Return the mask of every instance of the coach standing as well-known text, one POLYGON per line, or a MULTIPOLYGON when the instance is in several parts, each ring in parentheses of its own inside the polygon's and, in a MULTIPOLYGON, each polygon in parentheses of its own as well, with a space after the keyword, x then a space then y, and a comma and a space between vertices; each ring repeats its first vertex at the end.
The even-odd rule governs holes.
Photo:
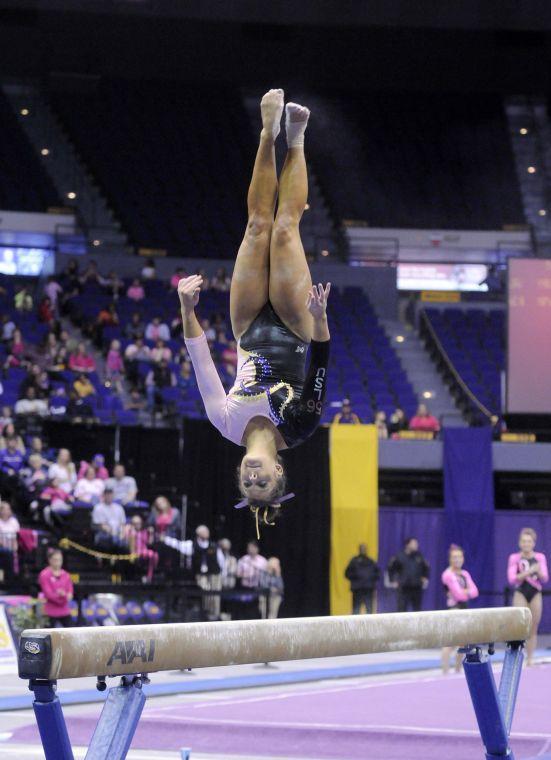
POLYGON ((350 582, 351 589, 353 600, 353 614, 360 614, 362 603, 367 614, 371 614, 373 610, 373 601, 376 585, 380 575, 380 570, 376 562, 367 555, 367 548, 365 544, 359 544, 359 553, 351 559, 345 571, 345 576, 350 582))
POLYGON ((397 612, 404 612, 408 610, 417 611, 421 610, 423 591, 427 588, 430 569, 428 563, 419 550, 418 540, 412 537, 405 540, 402 551, 392 557, 388 565, 387 571, 391 581, 391 586, 397 589, 397 612))

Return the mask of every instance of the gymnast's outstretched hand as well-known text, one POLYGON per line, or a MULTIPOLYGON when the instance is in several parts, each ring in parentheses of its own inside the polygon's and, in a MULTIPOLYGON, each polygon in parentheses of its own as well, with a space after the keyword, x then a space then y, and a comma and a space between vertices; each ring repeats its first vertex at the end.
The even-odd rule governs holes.
POLYGON ((313 318, 313 329, 312 336, 313 340, 321 342, 330 340, 326 311, 328 299, 331 287, 331 283, 327 283, 325 290, 321 283, 317 286, 314 284, 308 294, 306 306, 313 318))
POLYGON ((180 300, 182 311, 188 312, 194 310, 198 303, 203 278, 199 275, 191 275, 191 276, 181 279, 178 284, 178 293, 180 300))
POLYGON ((322 319, 326 316, 326 308, 331 286, 330 281, 324 289, 323 285, 321 283, 317 286, 314 284, 308 294, 306 306, 314 318, 315 320, 322 319))

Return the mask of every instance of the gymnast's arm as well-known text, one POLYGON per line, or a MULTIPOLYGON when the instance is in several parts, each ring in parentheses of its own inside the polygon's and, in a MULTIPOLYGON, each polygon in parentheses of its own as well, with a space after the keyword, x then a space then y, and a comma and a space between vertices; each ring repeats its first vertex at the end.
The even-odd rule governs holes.
POLYGON ((198 386, 204 403, 208 418, 219 430, 224 427, 224 414, 226 399, 226 394, 212 358, 206 337, 196 317, 195 308, 198 302, 202 278, 195 275, 179 281, 178 292, 180 300, 185 342, 195 371, 198 386))

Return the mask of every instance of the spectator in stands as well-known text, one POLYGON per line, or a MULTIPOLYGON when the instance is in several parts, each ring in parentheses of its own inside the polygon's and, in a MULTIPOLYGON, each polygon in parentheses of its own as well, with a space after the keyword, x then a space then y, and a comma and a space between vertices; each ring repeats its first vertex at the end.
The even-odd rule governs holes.
POLYGON ((196 273, 198 275, 197 276, 201 277, 203 281, 201 286, 201 290, 205 291, 210 289, 210 280, 206 273, 206 270, 202 269, 198 269, 196 273))
POLYGON ((142 301, 145 297, 145 292, 144 288, 139 279, 135 278, 132 282, 127 291, 127 298, 133 301, 137 302, 142 301))
POLYGON ((56 378, 61 379, 58 374, 68 369, 69 365, 69 354, 67 348, 64 346, 60 346, 55 357, 54 362, 52 366, 48 368, 48 372, 54 373, 54 379, 56 378))
POLYGON ((177 384, 186 394, 191 389, 196 387, 196 380, 192 368, 191 362, 188 360, 180 364, 180 369, 177 376, 177 384))
POLYGON ((333 424, 360 424, 360 419, 356 413, 352 409, 351 401, 346 397, 341 404, 341 411, 336 414, 333 419, 333 424))
POLYGON ((30 495, 36 497, 46 486, 48 482, 48 470, 45 462, 40 454, 33 453, 28 458, 28 466, 21 471, 22 480, 30 495))
MULTIPOLYGON (((221 549, 210 539, 210 530, 206 525, 201 525, 196 528, 194 540, 181 541, 165 534, 162 539, 165 544, 175 549, 190 559, 192 572, 198 587, 205 591, 218 591, 222 588, 221 575, 221 570, 223 563, 223 557, 221 549)), ((220 595, 203 597, 203 608, 211 619, 220 619, 220 595)))
POLYGON ((69 492, 61 488, 59 478, 54 478, 41 491, 39 495, 39 502, 31 502, 31 510, 36 510, 41 504, 43 507, 43 514, 44 520, 48 525, 53 526, 63 523, 63 518, 72 512, 72 504, 73 498, 69 492))
POLYGON ((170 340, 170 332, 168 327, 165 323, 161 322, 161 318, 159 316, 155 316, 146 328, 145 335, 146 340, 155 341, 159 339, 166 341, 170 340))
POLYGON ((276 557, 270 557, 267 562, 266 571, 260 573, 260 588, 268 592, 259 596, 259 602, 260 614, 262 619, 277 619, 280 607, 283 600, 284 588, 284 584, 282 576, 280 560, 276 557))
POLYGON ((150 357, 151 361, 158 363, 162 361, 171 362, 172 360, 172 352, 170 348, 165 344, 164 340, 158 339, 155 343, 155 347, 151 350, 150 357))
POLYGON ((134 477, 127 475, 124 465, 120 464, 115 464, 113 471, 113 476, 106 481, 106 487, 112 489, 115 501, 119 503, 124 507, 136 500, 138 491, 136 481, 134 477))
POLYGON ((135 387, 131 389, 129 398, 125 405, 125 409, 131 411, 138 412, 144 411, 146 407, 146 402, 140 393, 140 391, 135 387))
POLYGON ((80 275, 79 280, 82 285, 85 285, 89 283, 100 283, 100 276, 97 263, 95 260, 90 260, 87 265, 83 273, 80 275))
MULTIPOLYGON (((170 290, 177 291, 179 281, 187 276, 186 272, 182 267, 178 267, 173 274, 170 279, 170 290)), ((180 320, 181 322, 181 317, 180 320)))
POLYGON ((216 333, 215 329, 211 325, 209 319, 203 318, 200 323, 203 331, 208 341, 216 341, 216 333))
MULTIPOLYGON (((45 447, 43 440, 38 436, 33 436, 30 441, 27 453, 27 463, 32 455, 38 455, 43 463, 49 466, 51 462, 53 452, 45 447)), ((24 445, 22 439, 20 445, 24 445)))
POLYGON ((9 345, 8 351, 9 351, 7 359, 5 363, 5 367, 25 367, 28 363, 28 356, 27 347, 23 339, 22 333, 18 328, 13 331, 12 339, 9 345))
POLYGON ((92 526, 95 532, 95 544, 103 549, 108 551, 124 549, 125 543, 123 533, 126 522, 126 516, 123 506, 114 501, 113 491, 109 488, 105 488, 102 500, 96 503, 92 512, 92 526))
POLYGON ((105 484, 103 480, 97 476, 96 469, 92 466, 88 466, 85 476, 78 480, 74 492, 75 499, 93 505, 99 503, 104 493, 105 488, 105 484))
POLYGON ((28 389, 31 387, 38 393, 39 387, 39 378, 41 371, 39 364, 32 364, 28 370, 27 375, 20 384, 18 390, 18 394, 19 398, 24 398, 28 389))
POLYGON ((373 611, 373 604, 375 591, 380 575, 380 569, 376 562, 368 556, 366 544, 359 544, 358 554, 349 561, 345 571, 345 576, 350 582, 350 586, 352 594, 352 614, 360 614, 363 604, 366 614, 371 614, 373 611))
POLYGON ((139 362, 150 362, 151 352, 150 348, 146 345, 141 337, 138 337, 126 347, 124 358, 126 379, 134 386, 141 385, 142 381, 139 370, 139 362))
POLYGON ((223 349, 220 356, 223 367, 231 376, 235 376, 237 368, 238 357, 237 350, 237 345, 235 340, 230 340, 223 349))
POLYGON ((16 325, 9 315, 3 313, 1 323, 2 329, 1 338, 2 342, 7 343, 11 341, 13 337, 13 334, 16 329, 16 325))
POLYGON ((423 591, 428 585, 430 569, 427 562, 419 550, 419 544, 417 538, 411 537, 404 541, 403 550, 391 558, 387 568, 388 575, 392 586, 397 589, 397 612, 406 612, 410 607, 412 611, 419 611, 421 608, 423 591))
POLYGON ((148 407, 151 412, 163 404, 161 392, 163 388, 176 387, 176 379, 174 374, 170 369, 166 360, 163 360, 155 365, 146 376, 146 392, 148 403, 148 407))
POLYGON ((52 396, 49 402, 49 412, 51 416, 65 416, 67 413, 69 403, 64 386, 60 386, 56 387, 52 396))
POLYGON ((49 408, 47 402, 43 399, 37 398, 37 394, 35 388, 31 386, 27 390, 24 398, 17 401, 15 405, 15 411, 16 415, 33 415, 46 416, 49 412, 49 408))
POLYGON ((9 552, 13 554, 17 551, 18 547, 17 542, 17 535, 20 529, 20 525, 12 510, 10 503, 3 500, 0 504, 0 550, 9 552))
POLYGON ((173 339, 181 339, 183 336, 183 326, 181 316, 178 312, 174 317, 170 324, 170 334, 173 339))
POLYGON ((14 306, 17 311, 21 313, 30 312, 33 310, 33 299, 26 286, 22 286, 16 293, 14 299, 14 306))
POLYGON ((81 372, 76 379, 73 384, 73 388, 76 393, 80 399, 85 399, 96 394, 96 390, 87 375, 81 372))
POLYGON ((74 590, 72 581, 69 573, 62 569, 63 561, 62 552, 58 549, 49 549, 48 554, 48 566, 41 571, 38 579, 42 593, 46 599, 46 603, 44 607, 44 612, 49 618, 51 627, 71 627, 70 603, 73 598, 74 590))
POLYGON ((108 291, 108 293, 112 296, 114 300, 118 300, 120 293, 124 287, 124 282, 121 280, 116 271, 112 270, 108 274, 107 278, 100 278, 101 285, 108 291))
POLYGON ((156 269, 155 261, 149 257, 146 261, 141 271, 141 279, 147 281, 156 279, 157 274, 156 269))
POLYGON ((47 282, 44 288, 45 295, 50 299, 50 301, 55 314, 58 310, 58 303, 62 293, 63 293, 63 289, 61 285, 57 280, 55 276, 52 275, 47 278, 47 282))
POLYGON ((58 479, 60 487, 65 491, 72 492, 77 480, 76 468, 72 461, 70 451, 65 448, 59 450, 56 462, 49 467, 48 476, 51 480, 58 479))
POLYGON ((154 573, 159 561, 159 554, 151 548, 152 536, 152 530, 144 527, 142 517, 138 515, 134 515, 128 524, 123 527, 123 538, 126 544, 129 553, 137 555, 139 559, 146 564, 146 573, 142 578, 142 582, 152 582, 154 573))
MULTIPOLYGON (((464 562, 464 550, 456 544, 451 544, 448 553, 448 568, 442 573, 441 581, 446 591, 446 603, 448 609, 463 609, 467 608, 470 600, 479 597, 479 591, 470 574, 463 568, 464 562)), ((444 674, 448 674, 453 647, 446 647, 442 649, 442 669, 444 674)), ((456 648, 455 671, 460 672, 462 657, 456 648)))
POLYGON ((80 373, 87 373, 94 372, 96 368, 95 362, 92 356, 87 352, 85 344, 82 342, 78 344, 76 352, 71 354, 69 361, 69 366, 70 370, 80 373))
POLYGON ((151 511, 147 519, 147 525, 154 528, 158 537, 167 536, 175 536, 179 533, 180 527, 180 512, 170 504, 169 500, 163 496, 158 496, 154 501, 152 505, 151 511))
POLYGON ((117 312, 115 303, 111 302, 108 306, 101 309, 98 315, 94 326, 92 332, 95 344, 99 348, 101 348, 103 339, 103 332, 105 327, 113 327, 119 325, 119 317, 117 312))
POLYGON ((38 317, 39 321, 45 324, 53 325, 55 318, 55 312, 50 299, 48 296, 44 296, 41 300, 38 307, 38 317))
POLYGON ((377 430, 377 435, 379 439, 388 439, 388 430, 386 420, 386 413, 382 410, 375 413, 374 423, 377 430))
POLYGON ((231 552, 232 545, 230 540, 227 538, 223 538, 218 541, 218 546, 222 553, 221 573, 222 585, 222 589, 230 589, 235 588, 237 576, 237 559, 231 552))
POLYGON ((410 420, 409 427, 410 430, 437 433, 440 429, 440 425, 437 419, 429 413, 427 406, 424 404, 420 404, 414 417, 410 420))
POLYGON ((76 259, 71 259, 63 271, 61 277, 61 279, 64 285, 64 295, 70 297, 78 294, 82 290, 80 279, 79 264, 76 259))
POLYGON ((139 313, 134 311, 130 320, 126 325, 124 329, 124 334, 127 339, 135 340, 139 338, 143 338, 145 330, 145 326, 139 313))
POLYGON ((51 381, 48 372, 42 370, 39 375, 37 379, 37 396, 45 400, 49 398, 52 388, 51 381))
POLYGON ((240 580, 242 587, 256 589, 260 583, 260 573, 267 570, 267 559, 259 553, 259 547, 257 542, 253 540, 247 544, 247 553, 239 559, 237 567, 237 576, 240 580))
POLYGON ((113 384, 118 393, 122 392, 122 380, 124 376, 125 370, 123 359, 121 353, 121 345, 120 341, 115 339, 111 343, 106 359, 106 377, 107 381, 113 384))
POLYGON ((403 409, 397 407, 393 413, 390 418, 388 429, 391 436, 409 428, 409 423, 403 409))
POLYGON ((93 467, 95 469, 97 477, 104 481, 109 480, 109 474, 108 470, 105 466, 105 459, 104 455, 100 453, 96 453, 93 457, 91 463, 85 460, 81 460, 77 475, 77 480, 87 476, 86 474, 89 467, 93 467))
POLYGON ((89 401, 85 398, 80 398, 78 394, 74 389, 70 391, 69 401, 67 407, 66 413, 73 423, 79 423, 86 419, 90 419, 94 418, 94 411, 89 401))
POLYGON ((1 410, 0 423, 0 430, 3 431, 5 427, 11 423, 13 424, 13 416, 11 407, 7 406, 3 406, 1 410))
POLYGON ((210 283, 210 287, 214 290, 221 292, 230 292, 231 279, 227 273, 226 268, 220 267, 216 272, 210 283))
POLYGON ((49 332, 47 335, 45 340, 39 351, 39 354, 36 361, 45 369, 49 370, 55 366, 57 356, 60 346, 54 332, 49 332))
POLYGON ((15 442, 17 450, 21 452, 24 456, 26 453, 26 448, 22 437, 18 433, 13 422, 10 422, 4 426, 0 439, 0 449, 3 449, 7 447, 8 440, 13 439, 15 442))

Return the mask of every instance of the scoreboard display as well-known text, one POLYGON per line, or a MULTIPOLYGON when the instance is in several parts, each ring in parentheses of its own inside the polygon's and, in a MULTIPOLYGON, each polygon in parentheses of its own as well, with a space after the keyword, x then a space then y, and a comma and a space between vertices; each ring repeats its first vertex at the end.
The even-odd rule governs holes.
POLYGON ((507 363, 507 412, 515 414, 551 414, 551 259, 510 259, 508 270, 508 340, 507 363))

